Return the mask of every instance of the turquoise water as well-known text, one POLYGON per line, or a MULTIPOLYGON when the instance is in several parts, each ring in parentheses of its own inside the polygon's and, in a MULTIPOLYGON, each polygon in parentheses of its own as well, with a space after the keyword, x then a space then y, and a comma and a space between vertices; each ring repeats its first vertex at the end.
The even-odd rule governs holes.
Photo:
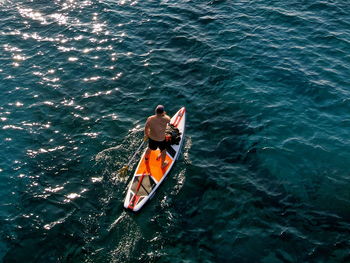
POLYGON ((180 1, 96 0, 14 1, 0 0, 0 142, 0 221, 1 225, 0 256, 3 262, 257 262, 265 263, 296 262, 350 262, 350 143, 349 139, 350 121, 350 10, 348 1, 240 1, 210 0, 180 1), (126 163, 141 142, 144 122, 157 104, 164 104, 171 116, 182 106, 186 106, 188 114, 186 140, 181 158, 149 204, 137 215, 124 210, 123 202, 130 175, 124 179, 116 172, 126 163))

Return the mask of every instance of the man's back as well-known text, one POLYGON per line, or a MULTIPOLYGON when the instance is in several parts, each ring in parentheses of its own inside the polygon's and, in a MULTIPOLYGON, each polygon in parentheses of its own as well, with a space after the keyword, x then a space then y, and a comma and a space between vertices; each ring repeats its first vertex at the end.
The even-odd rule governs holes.
POLYGON ((165 132, 167 124, 168 123, 170 122, 170 117, 167 115, 166 114, 159 116, 160 115, 155 115, 148 117, 146 124, 146 129, 147 127, 150 131, 149 136, 152 140, 159 141, 164 141, 165 139, 165 132))

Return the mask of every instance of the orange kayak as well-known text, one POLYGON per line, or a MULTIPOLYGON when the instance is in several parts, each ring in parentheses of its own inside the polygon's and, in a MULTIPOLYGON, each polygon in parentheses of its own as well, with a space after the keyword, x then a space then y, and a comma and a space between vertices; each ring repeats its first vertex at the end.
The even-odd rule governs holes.
POLYGON ((183 106, 171 119, 170 123, 180 131, 180 139, 178 144, 168 145, 166 149, 166 159, 168 163, 167 167, 161 168, 161 162, 160 158, 157 158, 160 153, 159 149, 153 151, 152 150, 148 161, 145 160, 145 150, 143 153, 129 185, 124 203, 124 207, 133 211, 137 211, 141 209, 148 200, 152 198, 160 184, 161 184, 168 174, 173 166, 179 155, 183 144, 184 139, 186 116, 186 110, 183 106))

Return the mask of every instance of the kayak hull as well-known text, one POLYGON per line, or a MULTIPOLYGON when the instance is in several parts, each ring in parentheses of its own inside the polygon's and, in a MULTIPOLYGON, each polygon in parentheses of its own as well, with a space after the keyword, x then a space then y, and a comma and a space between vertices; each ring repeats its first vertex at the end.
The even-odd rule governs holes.
POLYGON ((157 189, 167 176, 173 166, 179 155, 183 144, 184 139, 186 116, 186 110, 183 106, 171 119, 170 123, 177 127, 181 133, 180 138, 181 138, 178 145, 167 145, 166 158, 168 164, 165 168, 161 168, 161 161, 158 157, 160 154, 160 150, 151 151, 151 153, 148 161, 145 160, 145 155, 146 149, 143 153, 129 185, 124 203, 124 207, 133 211, 139 211, 147 202, 147 201, 153 197, 157 189))

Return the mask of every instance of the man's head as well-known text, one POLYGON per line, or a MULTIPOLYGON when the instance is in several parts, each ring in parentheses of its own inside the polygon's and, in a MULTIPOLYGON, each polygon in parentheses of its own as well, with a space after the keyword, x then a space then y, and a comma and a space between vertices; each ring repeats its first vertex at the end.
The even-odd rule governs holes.
POLYGON ((158 115, 162 115, 165 111, 164 110, 164 106, 162 105, 158 105, 155 110, 155 113, 158 115))

